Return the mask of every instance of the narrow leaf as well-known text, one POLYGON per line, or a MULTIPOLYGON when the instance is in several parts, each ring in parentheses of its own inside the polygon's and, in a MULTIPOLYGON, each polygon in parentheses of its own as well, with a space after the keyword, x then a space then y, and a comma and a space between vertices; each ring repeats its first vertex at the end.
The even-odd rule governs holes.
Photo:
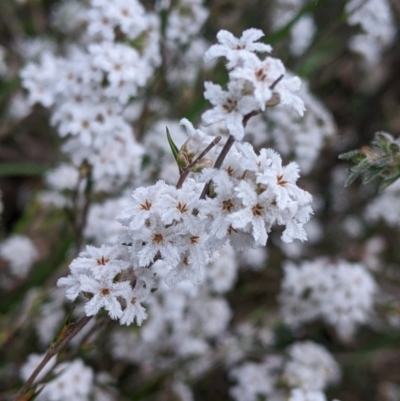
POLYGON ((65 318, 60 328, 54 337, 51 343, 52 346, 54 346, 60 341, 61 341, 71 325, 72 314, 73 314, 75 308, 73 307, 68 313, 65 318))
POLYGON ((44 165, 26 162, 18 162, 14 163, 2 163, 0 167, 0 177, 15 176, 35 176, 42 175, 49 170, 50 166, 48 165, 44 165))
POLYGON ((171 149, 171 150, 176 162, 178 163, 178 158, 179 150, 178 148, 173 141, 169 131, 168 127, 166 127, 166 132, 169 145, 171 149))
POLYGON ((382 169, 378 168, 371 168, 371 169, 367 171, 363 177, 362 182, 365 184, 378 177, 379 177, 382 171, 382 169))
POLYGON ((381 168, 386 167, 386 166, 391 164, 392 160, 392 158, 390 157, 384 157, 384 156, 379 159, 375 160, 373 164, 374 167, 381 168))
POLYGON ((347 187, 351 185, 359 175, 359 173, 350 173, 350 174, 345 183, 344 186, 347 187))
POLYGON ((339 159, 344 160, 351 160, 355 157, 360 155, 361 154, 359 150, 353 150, 348 152, 340 154, 338 157, 339 159))

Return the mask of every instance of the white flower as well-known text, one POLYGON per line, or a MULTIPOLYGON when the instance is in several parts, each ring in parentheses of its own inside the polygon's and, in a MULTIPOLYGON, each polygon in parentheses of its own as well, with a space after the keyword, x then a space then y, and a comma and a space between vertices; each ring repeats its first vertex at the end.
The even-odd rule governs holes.
POLYGON ((78 184, 79 180, 79 172, 77 168, 71 165, 67 164, 61 164, 55 169, 49 172, 46 177, 46 181, 49 186, 53 189, 60 191, 60 192, 65 189, 72 190, 77 189, 78 184))
POLYGON ((314 20, 311 15, 304 15, 294 24, 291 30, 291 37, 290 50, 292 54, 296 56, 301 56, 305 52, 312 42, 316 32, 316 26, 314 20))
POLYGON ((163 197, 162 204, 162 208, 158 209, 162 220, 164 224, 169 225, 174 222, 181 223, 186 230, 190 232, 194 232, 198 230, 198 226, 200 223, 199 218, 193 214, 194 209, 198 208, 200 192, 197 188, 196 182, 188 178, 183 184, 182 188, 178 189, 171 187, 167 194, 163 197))
POLYGON ((128 35, 129 38, 134 39, 140 35, 146 28, 147 17, 144 8, 141 3, 135 0, 130 0, 128 3, 124 0, 115 0, 104 7, 104 13, 106 16, 115 20, 122 32, 128 35))
MULTIPOLYGON (((60 364, 54 368, 55 377, 42 388, 40 394, 37 399, 41 401, 66 401, 70 400, 83 401, 89 401, 89 397, 93 389, 93 381, 94 377, 93 370, 85 365, 79 358, 70 362, 65 362, 60 364)), ((44 355, 31 354, 26 362, 21 369, 21 375, 24 380, 28 378, 44 357, 44 355)), ((53 368, 56 362, 56 358, 54 356, 40 373, 36 381, 43 379, 49 370, 53 368)))
POLYGON ((339 366, 334 359, 324 347, 310 341, 294 343, 288 350, 288 359, 285 364, 282 379, 286 383, 293 388, 300 388, 309 391, 322 391, 327 385, 337 382, 340 376, 339 366))
POLYGON ((243 207, 241 210, 231 214, 229 218, 232 226, 234 228, 244 229, 251 232, 257 246, 265 246, 268 238, 268 233, 273 222, 275 220, 273 203, 274 199, 268 191, 265 191, 258 195, 255 188, 245 181, 241 181, 235 189, 237 195, 241 200, 243 207))
POLYGON ((46 396, 49 400, 66 401, 73 399, 79 401, 88 401, 90 394, 93 389, 93 381, 94 377, 93 370, 83 364, 82 360, 78 359, 71 362, 63 363, 58 366, 55 370, 55 373, 59 375, 45 387, 44 391, 46 396))
POLYGON ((202 116, 203 125, 209 125, 216 122, 225 121, 229 133, 234 136, 236 140, 242 140, 244 135, 243 117, 260 108, 253 97, 244 94, 243 82, 237 81, 230 81, 228 85, 228 92, 223 91, 221 87, 210 82, 205 82, 205 88, 204 97, 210 101, 215 107, 211 110, 206 111, 202 116))
POLYGON ((320 391, 305 391, 301 389, 295 389, 291 391, 290 397, 288 401, 326 401, 326 398, 324 393, 320 391))
POLYGON ((304 197, 306 198, 305 201, 310 202, 311 198, 309 194, 297 187, 296 182, 299 177, 299 169, 297 164, 293 161, 283 168, 282 163, 282 159, 278 153, 271 149, 262 149, 260 153, 260 161, 262 164, 261 172, 257 173, 257 182, 266 186, 268 190, 272 192, 276 197, 277 207, 283 210, 288 207, 291 201, 297 201, 304 197))
POLYGON ((131 288, 128 282, 120 282, 114 283, 111 279, 103 278, 99 281, 87 276, 82 275, 80 278, 81 286, 81 291, 90 293, 94 296, 85 304, 85 312, 87 316, 92 316, 97 314, 101 308, 105 308, 109 312, 109 316, 113 319, 121 318, 123 314, 120 302, 119 302, 118 297, 128 298, 131 291, 131 288))
POLYGON ((193 37, 197 34, 206 20, 209 14, 209 10, 202 5, 202 0, 180 0, 179 2, 173 3, 174 5, 169 12, 166 29, 166 37, 169 41, 173 41, 181 44, 185 44, 191 41, 193 37))
POLYGON ((9 265, 10 273, 15 276, 24 277, 27 275, 32 265, 38 258, 38 252, 33 242, 26 236, 14 234, 0 244, 0 258, 4 259, 9 265))
POLYGON ((213 190, 216 195, 212 198, 207 198, 201 202, 201 210, 200 208, 201 217, 207 218, 207 230, 211 236, 215 236, 217 239, 221 239, 225 237, 232 222, 229 216, 238 211, 241 207, 241 202, 235 193, 236 180, 231 178, 225 171, 221 171, 210 169, 209 171, 205 171, 204 174, 205 181, 212 178, 213 184, 213 190))
POLYGON ((253 85, 254 97, 257 102, 260 109, 264 111, 270 100, 274 105, 278 103, 290 105, 302 116, 304 112, 304 102, 292 93, 299 91, 301 84, 301 80, 297 77, 285 78, 286 71, 282 62, 278 59, 268 57, 262 61, 257 57, 253 55, 246 59, 246 63, 241 67, 234 69, 230 74, 230 79, 242 79, 247 81, 253 85), (275 93, 279 98, 275 100, 273 96, 275 93))
POLYGON ((113 41, 115 37, 114 28, 116 21, 105 15, 101 10, 95 8, 87 10, 86 14, 87 24, 87 32, 91 37, 96 38, 100 38, 107 41, 113 41))
POLYGON ((374 297, 376 290, 376 283, 370 274, 363 266, 342 261, 333 264, 324 259, 318 259, 312 262, 305 262, 298 267, 289 263, 284 266, 285 275, 282 284, 282 291, 280 297, 282 314, 285 321, 292 327, 320 318, 334 327, 343 340, 351 339, 358 325, 366 323, 373 309, 374 297))
POLYGON ((80 256, 72 261, 70 265, 70 269, 73 274, 78 274, 86 271, 92 275, 97 279, 108 278, 112 279, 123 270, 128 269, 130 265, 127 261, 121 260, 121 249, 115 246, 111 246, 103 245, 99 248, 87 245, 86 251, 80 253, 80 256))
POLYGON ((84 232, 85 237, 95 242, 95 244, 113 244, 117 243, 120 235, 126 231, 126 227, 122 226, 115 218, 116 210, 121 210, 129 206, 131 202, 130 195, 124 193, 121 197, 114 199, 109 199, 104 202, 99 204, 95 203, 92 204, 89 210, 87 218, 87 223, 84 232))
POLYGON ((125 208, 117 215, 116 219, 122 224, 132 230, 136 231, 141 229, 144 225, 147 219, 156 213, 157 209, 155 206, 156 201, 159 201, 168 190, 168 186, 162 181, 158 181, 155 185, 147 187, 140 187, 135 190, 132 195, 134 205, 130 207, 125 208))
POLYGON ((192 284, 197 285, 202 281, 203 277, 203 273, 201 268, 203 264, 201 265, 194 263, 197 260, 193 260, 188 253, 182 253, 180 261, 175 267, 173 267, 165 279, 166 284, 171 287, 184 280, 189 280, 192 284))
POLYGON ((368 0, 364 1, 358 0, 352 0, 345 4, 348 15, 348 25, 360 25, 363 32, 352 37, 349 42, 349 48, 354 51, 362 55, 369 66, 374 66, 380 61, 382 54, 392 43, 396 35, 396 26, 389 2, 386 0, 368 0))
POLYGON ((81 291, 81 284, 80 277, 81 276, 72 274, 66 277, 61 277, 57 282, 57 286, 62 287, 66 287, 66 296, 69 300, 74 301, 79 295, 81 291))
POLYGON ((206 52, 204 57, 206 61, 209 61, 221 57, 225 57, 228 61, 227 68, 231 69, 241 64, 242 60, 247 58, 249 53, 260 52, 271 52, 273 47, 262 43, 255 43, 265 34, 260 30, 251 28, 244 31, 240 39, 235 38, 231 33, 225 30, 218 31, 217 37, 219 44, 214 45, 206 52))
POLYGON ((209 259, 204 246, 206 236, 201 227, 201 225, 198 229, 197 233, 194 232, 181 237, 179 245, 180 257, 179 263, 171 269, 165 280, 168 285, 172 286, 181 281, 187 279, 191 281, 193 285, 197 285, 203 280, 203 267, 207 264, 209 259))
POLYGON ((120 324, 131 325, 135 319, 138 326, 141 326, 143 322, 147 317, 146 309, 140 304, 148 299, 149 290, 143 288, 141 280, 138 281, 130 296, 126 300, 126 306, 120 319, 120 324))
POLYGON ((274 399, 275 388, 279 377, 278 374, 278 370, 281 364, 281 359, 272 356, 262 363, 254 363, 248 362, 235 369, 230 372, 230 376, 238 382, 237 385, 230 390, 231 396, 237 401, 257 401, 261 397, 274 399))
POLYGON ((202 151, 205 147, 209 145, 214 138, 214 137, 208 135, 199 129, 195 129, 192 124, 187 118, 181 119, 179 124, 184 126, 189 137, 186 142, 186 146, 189 152, 196 154, 202 151))
POLYGON ((205 274, 209 285, 216 293, 225 293, 233 288, 237 278, 239 264, 237 259, 237 255, 232 246, 227 243, 219 252, 218 257, 209 264, 205 269, 205 274))
MULTIPOLYGON (((172 225, 167 227, 163 224, 158 216, 148 219, 148 227, 142 229, 140 233, 140 240, 142 244, 137 255, 140 267, 145 267, 154 261, 157 254, 171 266, 176 266, 180 259, 178 248, 180 240, 180 237, 184 232, 182 227, 178 225, 172 225)), ((138 238, 135 234, 134 239, 138 238)))
POLYGON ((55 94, 52 85, 57 73, 59 62, 54 55, 46 51, 41 54, 38 64, 30 63, 23 68, 20 73, 23 87, 28 90, 28 101, 31 106, 36 103, 40 103, 45 107, 51 107, 55 101, 55 94))

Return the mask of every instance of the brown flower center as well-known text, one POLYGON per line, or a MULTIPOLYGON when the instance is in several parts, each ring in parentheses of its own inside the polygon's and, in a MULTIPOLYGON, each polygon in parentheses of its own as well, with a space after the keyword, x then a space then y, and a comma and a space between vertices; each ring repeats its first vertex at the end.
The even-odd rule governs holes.
POLYGON ((260 69, 256 71, 255 75, 257 79, 257 80, 261 81, 265 81, 266 77, 267 77, 266 72, 263 68, 260 68, 260 69))
POLYGON ((232 99, 228 98, 224 104, 223 104, 222 108, 228 112, 231 112, 236 109, 237 109, 237 101, 232 99))
POLYGON ((163 235, 159 233, 155 233, 157 234, 154 234, 153 238, 153 242, 155 242, 159 244, 160 243, 163 241, 163 235))
POLYGON ((262 213, 264 208, 260 204, 256 204, 252 209, 253 216, 256 217, 261 217, 262 215, 262 213))
POLYGON ((106 296, 107 296, 112 292, 107 288, 102 288, 101 291, 101 295, 106 296))
POLYGON ((150 210, 150 209, 152 205, 153 204, 146 199, 145 203, 144 204, 140 204, 140 209, 143 210, 150 210))
POLYGON ((103 265, 103 266, 107 264, 109 261, 109 259, 104 257, 103 255, 101 258, 96 259, 98 265, 103 265))
POLYGON ((234 207, 234 205, 230 198, 227 200, 222 201, 222 210, 227 212, 230 213, 234 207))
POLYGON ((191 236, 190 239, 190 243, 193 244, 197 244, 198 242, 199 236, 191 236))
POLYGON ((284 179, 282 174, 278 176, 277 177, 277 181, 278 185, 283 186, 284 186, 289 182, 284 179))
POLYGON ((182 214, 187 212, 188 210, 188 208, 186 204, 184 203, 178 202, 177 206, 176 207, 182 214))

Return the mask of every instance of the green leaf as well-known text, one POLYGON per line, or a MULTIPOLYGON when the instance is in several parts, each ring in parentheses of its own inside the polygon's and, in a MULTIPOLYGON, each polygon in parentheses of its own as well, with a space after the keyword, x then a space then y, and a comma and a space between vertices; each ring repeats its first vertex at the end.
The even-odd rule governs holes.
POLYGON ((44 389, 46 387, 44 386, 42 387, 34 393, 32 397, 28 399, 30 400, 28 401, 32 401, 38 398, 38 397, 44 389))
POLYGON ((358 164, 354 166, 349 170, 353 173, 355 173, 360 174, 367 170, 371 167, 371 165, 368 159, 364 159, 358 164))
POLYGON ((56 346, 59 341, 62 340, 63 336, 66 332, 70 326, 71 322, 72 315, 74 311, 75 307, 72 307, 71 309, 66 316, 60 328, 54 337, 51 343, 51 346, 56 346))
POLYGON ((361 155, 361 152, 358 150, 353 150, 339 155, 338 158, 342 160, 351 160, 355 157, 361 155))
POLYGON ((398 179, 400 176, 400 172, 398 168, 396 169, 387 169, 382 171, 382 177, 383 181, 392 180, 394 177, 394 179, 398 179))
POLYGON ((179 150, 178 148, 173 141, 169 131, 168 127, 166 127, 166 131, 168 142, 175 160, 177 163, 178 165, 178 158, 179 150))
POLYGON ((344 186, 347 187, 351 185, 359 175, 359 173, 350 173, 350 174, 345 183, 344 186))
POLYGON ((44 174, 50 167, 49 165, 38 164, 32 163, 28 163, 2 163, 0 166, 0 177, 11 176, 35 176, 44 174))
POLYGON ((382 172, 382 169, 378 168, 373 168, 373 167, 368 171, 366 172, 362 179, 362 182, 365 184, 378 177, 379 177, 382 172))
POLYGON ((374 167, 381 168, 382 168, 388 165, 392 160, 392 158, 388 156, 382 156, 382 157, 378 159, 373 162, 374 167))

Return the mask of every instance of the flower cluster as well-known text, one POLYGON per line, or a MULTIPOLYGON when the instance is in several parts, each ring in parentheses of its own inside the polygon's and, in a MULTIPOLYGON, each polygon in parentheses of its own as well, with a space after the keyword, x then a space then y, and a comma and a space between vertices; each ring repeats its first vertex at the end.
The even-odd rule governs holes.
POLYGON ((337 363, 325 348, 310 341, 294 343, 287 351, 287 359, 283 371, 282 380, 292 388, 300 388, 307 391, 321 391, 329 385, 333 384, 339 380, 340 376, 340 370, 337 363))
POLYGON ((235 249, 240 250, 262 246, 266 244, 269 232, 274 224, 285 225, 286 228, 282 235, 283 241, 290 242, 294 239, 307 239, 302 225, 308 221, 311 211, 311 196, 297 186, 298 168, 295 162, 283 167, 280 156, 272 150, 262 150, 258 156, 249 143, 237 143, 225 160, 220 170, 205 169, 195 179, 187 179, 181 188, 176 188, 161 181, 150 187, 136 189, 133 193, 134 206, 124 209, 117 218, 127 229, 124 235, 124 240, 128 247, 133 266, 147 267, 156 259, 163 259, 172 269, 168 280, 173 283, 188 277, 193 283, 201 281, 202 269, 209 261, 212 253, 219 250, 228 240, 235 249), (211 188, 205 199, 201 199, 201 189, 212 179, 211 188))
POLYGON ((67 298, 73 301, 82 293, 91 299, 85 305, 85 312, 87 316, 96 315, 102 307, 107 310, 111 319, 119 319, 121 324, 129 325, 135 320, 140 326, 147 315, 141 303, 146 301, 153 286, 153 281, 150 272, 142 270, 132 271, 130 263, 123 259, 122 249, 114 246, 104 246, 100 248, 87 246, 86 251, 82 252, 78 258, 74 259, 70 266, 71 274, 67 277, 58 279, 58 286, 67 287, 66 294, 67 298))
POLYGON ((316 97, 312 95, 306 82, 302 82, 301 88, 297 94, 304 103, 306 109, 303 117, 300 119, 298 114, 291 106, 279 105, 270 109, 267 115, 259 115, 251 119, 246 129, 246 134, 252 139, 251 142, 258 146, 266 147, 266 142, 281 154, 295 161, 299 164, 302 174, 307 174, 311 172, 326 140, 332 138, 336 132, 336 128, 333 117, 327 109, 316 97))
POLYGON ((295 399, 297 392, 308 394, 312 394, 322 400, 325 399, 323 391, 327 386, 338 381, 340 374, 339 366, 325 348, 315 343, 308 341, 306 342, 298 342, 289 347, 286 357, 275 355, 268 355, 262 363, 247 362, 236 368, 231 371, 231 377, 237 381, 237 385, 231 389, 231 394, 234 399, 238 401, 254 401, 263 396, 272 399, 282 400, 286 399, 285 394, 285 389, 293 390, 291 396, 295 399))
POLYGON ((78 45, 69 47, 65 55, 59 56, 48 50, 41 54, 38 61, 29 63, 21 72, 23 86, 28 90, 28 99, 30 104, 39 103, 52 110, 52 124, 57 126, 59 135, 67 138, 63 149, 70 157, 74 165, 78 168, 85 159, 93 167, 93 178, 97 189, 108 191, 138 172, 143 149, 134 138, 133 131, 123 114, 124 108, 132 97, 146 84, 161 61, 159 47, 159 21, 154 14, 146 12, 143 6, 137 1, 128 2, 116 1, 111 4, 106 1, 92 1, 91 6, 81 12, 86 28, 78 45), (135 41, 136 47, 127 44, 126 41, 135 41))
MULTIPOLYGON (((55 378, 42 388, 42 390, 36 399, 39 401, 66 401, 72 399, 79 401, 88 401, 94 386, 94 375, 93 370, 85 365, 80 358, 72 361, 59 364, 54 370, 55 378)), ((43 355, 30 354, 27 362, 21 367, 21 375, 23 379, 27 379, 42 359, 43 355)), ((54 357, 47 366, 47 372, 53 367, 56 361, 54 357)), ((45 369, 38 378, 39 380, 46 373, 45 369)))
POLYGON ((205 61, 213 60, 223 56, 227 61, 227 68, 229 72, 229 81, 226 92, 218 85, 206 81, 204 96, 213 104, 214 108, 205 112, 202 117, 204 125, 209 125, 220 121, 224 121, 229 132, 236 140, 241 140, 244 135, 244 126, 242 122, 245 117, 264 111, 268 107, 280 104, 292 106, 300 116, 304 114, 304 105, 301 99, 294 94, 300 89, 301 83, 299 77, 285 77, 286 70, 282 62, 278 59, 267 56, 263 60, 257 56, 257 52, 269 52, 273 49, 268 45, 256 42, 265 34, 255 28, 244 31, 240 39, 235 38, 231 33, 223 30, 218 33, 217 37, 220 43, 212 46, 205 54, 205 61))
POLYGON ((365 220, 373 224, 382 219, 388 226, 394 227, 398 227, 400 224, 400 211, 397 205, 399 197, 400 189, 400 181, 396 181, 387 188, 369 203, 365 211, 365 220))
POLYGON ((288 325, 294 327, 318 319, 322 319, 336 329, 340 337, 348 341, 353 335, 358 325, 366 323, 373 310, 374 296, 377 286, 371 274, 360 264, 353 264, 343 261, 336 263, 331 263, 327 260, 322 258, 311 262, 304 262, 299 266, 287 262, 284 268, 285 274, 282 283, 282 290, 280 296, 282 316, 288 325))
POLYGON ((25 236, 14 234, 14 235, 5 240, 0 243, 0 258, 7 262, 10 274, 21 278, 27 276, 28 273, 33 264, 38 258, 38 252, 32 240, 25 236))
POLYGON ((349 43, 349 48, 353 51, 362 55, 368 66, 374 66, 378 64, 381 58, 383 51, 387 49, 392 43, 396 35, 396 28, 389 1, 385 0, 352 0, 345 4, 348 15, 348 25, 360 25, 362 32, 352 37, 349 43))
POLYGON ((233 251, 229 247, 221 249, 221 258, 217 261, 225 264, 221 266, 214 266, 215 262, 209 265, 205 271, 205 279, 202 284, 194 286, 186 280, 176 284, 173 290, 164 282, 170 273, 170 268, 164 261, 158 260, 152 267, 155 277, 157 289, 148 300, 149 317, 143 325, 140 331, 130 328, 114 332, 112 353, 115 358, 121 360, 145 366, 147 371, 156 372, 160 369, 171 369, 175 364, 184 362, 191 376, 195 377, 219 358, 216 345, 223 340, 228 330, 232 312, 223 292, 227 291, 226 272, 235 272, 238 267, 235 260, 233 251), (225 284, 225 288, 216 290, 208 284, 208 279, 213 280, 219 272, 219 277, 214 281, 225 284))
POLYGON ((275 31, 276 30, 283 29, 295 19, 297 21, 291 26, 290 33, 289 51, 295 56, 301 56, 307 49, 313 40, 317 29, 313 17, 311 13, 304 13, 303 8, 308 5, 306 0, 278 0, 274 2, 271 17, 271 23, 275 31), (301 18, 298 17, 301 12, 301 18))
MULTIPOLYGON (((261 62, 253 52, 270 50, 269 46, 254 42, 262 36, 262 31, 251 29, 243 33, 242 39, 235 39, 230 33, 221 31, 218 37, 221 43, 210 48, 205 58, 226 57, 230 71, 231 85, 242 88, 236 93, 237 99, 256 105, 237 118, 227 112, 221 117, 232 130, 230 138, 223 144, 217 144, 214 137, 194 128, 187 119, 182 120, 189 137, 175 156, 181 171, 181 176, 176 187, 159 180, 155 185, 137 188, 133 191, 131 204, 123 208, 116 218, 123 226, 119 245, 112 248, 88 248, 88 254, 83 254, 71 263, 71 276, 59 281, 59 285, 67 287, 67 297, 73 301, 81 292, 92 294, 92 298, 85 306, 86 315, 95 315, 103 306, 113 319, 119 318, 121 323, 131 324, 135 318, 139 325, 146 316, 139 303, 146 300, 152 286, 140 279, 156 260, 163 260, 170 269, 165 281, 171 285, 186 279, 197 285, 202 280, 204 267, 217 256, 217 252, 228 242, 238 251, 265 246, 269 233, 274 225, 285 225, 282 241, 290 242, 294 239, 306 240, 306 235, 303 226, 309 219, 311 212, 311 195, 297 186, 296 182, 299 177, 299 168, 295 162, 283 167, 280 155, 271 149, 262 149, 258 155, 250 143, 234 141, 242 138, 245 124, 243 117, 247 114, 264 110, 267 103, 274 97, 274 103, 291 104, 302 113, 303 102, 291 93, 301 82, 295 77, 285 78, 283 63, 270 57, 261 62), (265 76, 256 84, 245 80, 240 74, 250 75, 244 69, 254 67, 265 76), (133 269, 137 281, 134 289, 127 281, 116 280, 126 269, 133 269), (120 254, 128 253, 130 263, 126 263, 114 254, 120 247, 120 254), (243 95, 243 88, 253 87, 253 95, 243 95), (194 170, 193 178, 186 178, 184 169, 194 170), (205 158, 195 159, 205 148, 209 149, 205 158), (107 269, 99 269, 99 260, 106 260, 107 269), (218 168, 207 167, 217 163, 224 151, 224 156, 218 168)), ((219 90, 214 84, 206 83, 206 99, 208 90, 219 90)))
MULTIPOLYGON (((318 215, 347 211, 340 168, 327 175, 326 185, 314 202, 317 218, 310 224, 312 195, 298 186, 300 173, 318 175, 314 167, 325 140, 336 131, 333 116, 310 91, 308 84, 290 72, 278 58, 271 57, 272 47, 261 41, 265 33, 252 27, 237 38, 224 29, 217 34, 218 43, 211 46, 199 33, 210 14, 210 27, 217 17, 214 7, 208 11, 203 0, 156 0, 152 2, 117 0, 74 0, 53 6, 49 25, 57 26, 62 40, 36 39, 17 44, 16 51, 27 63, 19 74, 27 95, 25 102, 12 93, 15 123, 37 102, 49 110, 51 124, 58 130, 66 160, 44 177, 49 191, 43 192, 38 207, 45 208, 49 203, 58 207, 54 220, 68 217, 71 228, 60 252, 60 271, 69 262, 69 276, 58 279, 58 289, 32 289, 21 303, 21 323, 15 326, 22 336, 28 322, 33 322, 37 334, 26 332, 41 346, 55 342, 71 349, 50 362, 32 385, 38 400, 97 399, 106 401, 130 397, 134 385, 144 397, 194 399, 188 384, 200 380, 214 368, 224 369, 231 382, 230 395, 236 401, 326 401, 325 389, 339 380, 340 370, 333 356, 322 346, 306 340, 309 330, 320 330, 320 325, 304 325, 319 319, 331 326, 341 340, 351 339, 359 325, 366 323, 373 312, 377 285, 371 273, 360 264, 322 259, 301 262, 301 256, 314 255, 349 238, 353 241, 369 235, 357 221, 357 212, 337 227, 347 235, 331 241, 329 229, 318 215), (98 393, 99 376, 79 360, 68 362, 64 359, 82 352, 87 339, 107 342, 108 347, 95 347, 86 356, 93 366, 117 366, 101 386, 108 395, 98 393), (205 82, 203 97, 212 104, 204 112, 200 70, 215 67, 220 60, 226 65, 227 85, 217 84, 218 68, 213 73, 213 82, 205 82), (79 322, 90 322, 85 326, 64 324, 67 307, 64 294, 69 301, 78 301, 74 317, 85 314, 79 322), (188 119, 175 120, 179 112, 195 119, 201 112, 204 127, 195 128, 188 119), (99 330, 106 319, 93 317, 106 316, 121 323, 99 330), (61 339, 76 328, 81 331, 65 345, 61 339), (283 282, 277 303, 275 297, 282 275, 277 271, 283 264, 283 282), (164 394, 144 394, 143 388, 153 387, 164 394), (146 386, 157 376, 156 386, 146 386), (115 393, 106 385, 114 383, 115 393)), ((350 48, 365 51, 369 61, 376 62, 393 37, 394 27, 387 0, 350 0, 346 6, 350 26, 360 24, 365 34, 354 36, 350 48), (371 38, 371 49, 366 49, 365 40, 371 38)), ((275 0, 269 5, 273 38, 290 33, 289 62, 306 51, 315 35, 313 5, 305 0, 275 0)), ((346 156, 358 162, 351 179, 363 174, 365 182, 377 176, 390 183, 398 179, 399 140, 380 132, 377 150, 365 147, 346 156)), ((11 237, 0 245, 0 258, 10 263, 10 275, 19 284, 38 255, 31 242, 11 237)), ((382 216, 391 226, 400 221, 396 208, 398 187, 394 185, 365 209, 371 222, 382 216)), ((319 43, 293 65, 309 80, 315 70, 325 86, 325 47, 319 43)), ((342 257, 382 267, 381 246, 372 240, 365 246, 343 248, 342 257)), ((20 376, 27 379, 43 357, 31 355, 20 376)), ((303 183, 317 193, 318 189, 308 176, 303 183)), ((43 285, 41 265, 33 282, 43 285)), ((0 75, 4 75, 3 54, 0 46, 0 75)), ((12 294, 5 309, 22 296, 12 294)), ((324 97, 328 104, 336 104, 336 96, 324 97)), ((329 335, 324 344, 331 345, 337 338, 329 335)), ((16 371, 10 349, 10 370, 16 371)), ((333 147, 341 148, 340 141, 332 141, 333 147)), ((7 331, 5 344, 13 343, 7 331)), ((15 55, 5 54, 7 64, 15 55)), ((326 152, 326 166, 333 152, 326 152)))

